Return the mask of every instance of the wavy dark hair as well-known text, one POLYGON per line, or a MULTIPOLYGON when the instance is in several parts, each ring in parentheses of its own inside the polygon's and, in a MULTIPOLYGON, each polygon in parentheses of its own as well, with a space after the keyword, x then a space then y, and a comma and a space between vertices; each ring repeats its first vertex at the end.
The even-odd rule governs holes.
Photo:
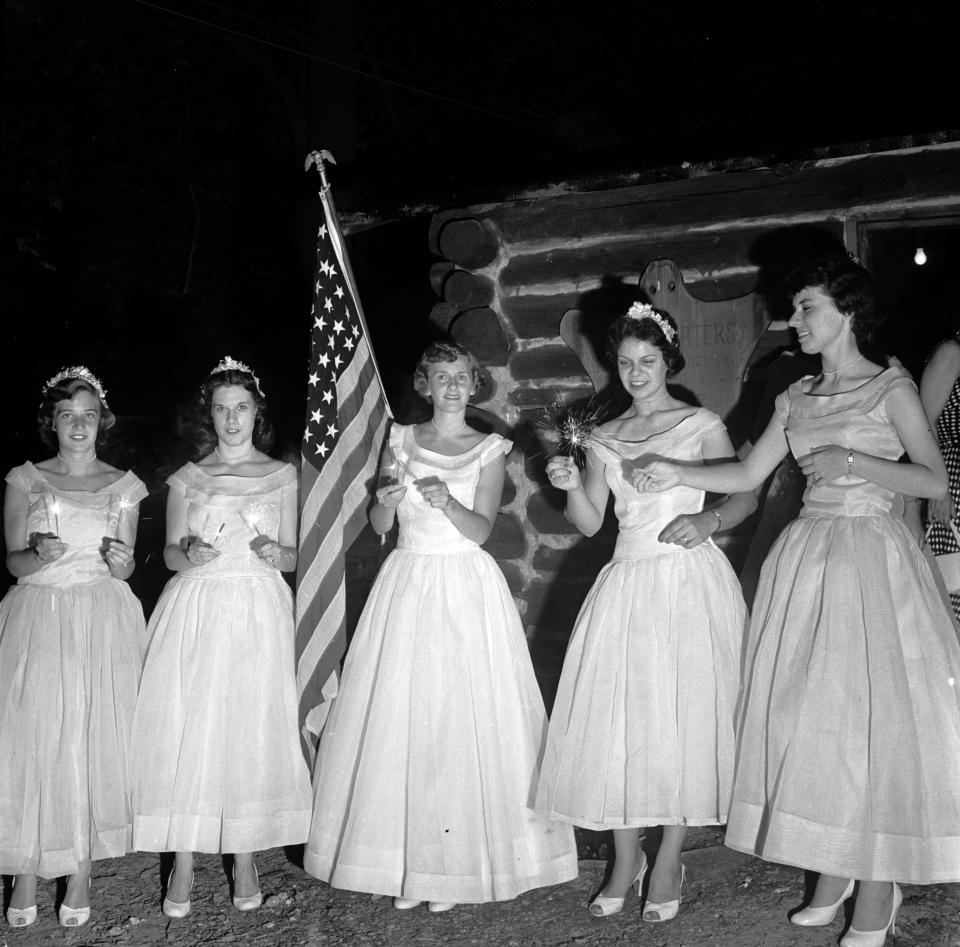
POLYGON ((98 449, 102 448, 107 442, 110 430, 114 427, 116 420, 114 413, 109 409, 95 388, 88 382, 78 377, 68 377, 46 390, 38 410, 38 432, 41 439, 47 446, 56 449, 60 446, 54 428, 54 417, 56 406, 60 401, 71 400, 78 391, 87 391, 96 398, 100 408, 100 417, 95 444, 98 449))
POLYGON ((845 254, 834 253, 798 267, 787 276, 784 287, 790 299, 806 288, 818 288, 832 299, 838 311, 851 318, 851 328, 859 346, 871 342, 875 331, 883 320, 877 305, 874 280, 871 274, 860 264, 845 254))
POLYGON ((636 319, 621 315, 612 323, 608 332, 606 353, 611 365, 616 366, 620 344, 627 338, 632 338, 652 344, 661 351, 667 368, 666 374, 668 378, 672 378, 682 370, 685 364, 685 360, 680 349, 678 328, 674 319, 666 312, 655 309, 656 314, 667 322, 674 332, 673 341, 668 341, 665 333, 653 318, 636 319))
POLYGON ((428 399, 428 375, 427 368, 428 364, 450 363, 462 358, 466 360, 470 368, 475 395, 483 388, 484 380, 478 360, 465 348, 457 343, 448 341, 437 341, 429 344, 420 357, 414 371, 414 389, 421 397, 428 399))
POLYGON ((251 396, 257 409, 252 438, 254 445, 259 451, 268 452, 274 443, 274 431, 265 397, 260 392, 252 374, 234 368, 210 373, 201 386, 194 427, 195 456, 199 458, 211 452, 217 443, 217 439, 212 416, 212 398, 216 389, 227 386, 236 386, 244 388, 251 396))

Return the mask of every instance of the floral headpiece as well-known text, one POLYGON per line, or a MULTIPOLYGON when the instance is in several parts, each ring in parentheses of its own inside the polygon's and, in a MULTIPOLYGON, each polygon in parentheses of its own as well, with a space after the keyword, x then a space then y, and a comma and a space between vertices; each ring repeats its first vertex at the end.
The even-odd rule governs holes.
POLYGON ((228 371, 235 371, 244 373, 250 375, 253 380, 257 392, 261 397, 265 397, 258 378, 249 366, 244 363, 234 359, 227 354, 210 372, 211 375, 228 371))
POLYGON ((674 344, 676 337, 676 331, 670 323, 648 303, 634 302, 625 315, 626 319, 639 322, 648 319, 653 321, 660 328, 669 344, 674 344))
POLYGON ((82 380, 95 390, 103 407, 107 408, 106 391, 100 382, 87 367, 79 365, 64 368, 46 382, 43 389, 43 395, 46 396, 51 389, 65 380, 72 379, 82 380))

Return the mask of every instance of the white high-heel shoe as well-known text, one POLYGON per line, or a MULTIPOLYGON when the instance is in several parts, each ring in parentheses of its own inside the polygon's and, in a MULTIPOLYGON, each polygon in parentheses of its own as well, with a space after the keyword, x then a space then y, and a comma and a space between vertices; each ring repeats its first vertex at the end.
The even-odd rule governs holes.
MULTIPOLYGON (((189 899, 185 902, 177 902, 164 898, 162 904, 162 912, 165 916, 173 918, 183 918, 190 914, 191 908, 191 900, 189 899)), ((168 877, 167 890, 169 891, 170 886, 175 870, 175 866, 168 877)), ((194 878, 193 872, 191 872, 190 889, 192 889, 194 878)))
MULTIPOLYGON (((589 906, 589 912, 592 916, 599 917, 612 916, 622 911, 625 901, 625 897, 615 898, 607 896, 601 893, 595 897, 589 906)), ((645 853, 638 845, 638 850, 641 856, 642 864, 634 879, 631 883, 631 887, 636 889, 637 895, 639 896, 644 876, 647 870, 648 865, 645 853)))
POLYGON ((893 895, 890 918, 883 929, 872 931, 859 931, 851 927, 839 942, 839 947, 883 947, 888 933, 896 934, 895 920, 902 903, 902 892, 897 884, 893 882, 893 895))
MULTIPOLYGON (((89 905, 78 908, 72 908, 61 902, 58 912, 58 921, 61 926, 67 928, 77 928, 82 926, 89 921, 91 914, 91 909, 89 905)), ((91 882, 89 876, 87 881, 88 897, 88 901, 90 896, 91 882)))
MULTIPOLYGON (((20 909, 18 908, 8 907, 6 914, 8 923, 11 927, 18 928, 29 926, 36 922, 37 916, 37 906, 35 902, 33 905, 20 909)), ((13 888, 15 891, 16 885, 16 881, 14 878, 13 888)))
POLYGON ((393 906, 399 910, 409 910, 415 908, 424 902, 421 900, 399 897, 395 897, 393 901, 393 906))
MULTIPOLYGON (((260 889, 259 876, 255 864, 254 866, 255 876, 257 880, 258 891, 253 895, 240 897, 235 895, 231 898, 235 909, 241 912, 246 912, 256 910, 262 905, 263 901, 262 891, 260 889)), ((234 887, 236 891, 235 865, 232 871, 234 887)))
MULTIPOLYGON (((671 920, 677 916, 682 900, 682 896, 667 902, 645 902, 643 914, 643 921, 651 923, 659 923, 671 920)), ((685 865, 681 864, 681 880, 680 887, 681 893, 685 882, 685 865)))
POLYGON ((791 915, 790 920, 795 925, 808 927, 828 925, 833 922, 840 907, 853 894, 855 882, 851 878, 840 897, 835 903, 820 907, 808 906, 791 915))

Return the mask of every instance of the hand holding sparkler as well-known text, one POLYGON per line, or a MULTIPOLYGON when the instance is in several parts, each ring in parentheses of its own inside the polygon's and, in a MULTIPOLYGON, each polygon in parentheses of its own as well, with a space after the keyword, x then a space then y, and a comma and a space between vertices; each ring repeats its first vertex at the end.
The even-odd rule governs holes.
POLYGON ((67 546, 56 534, 36 532, 32 534, 30 545, 39 564, 45 565, 55 561, 62 557, 67 550, 67 546))
POLYGON ((557 445, 558 454, 572 458, 578 468, 582 469, 587 463, 586 451, 590 449, 590 440, 603 413, 603 406, 595 406, 591 400, 587 405, 578 407, 567 407, 559 396, 553 404, 544 409, 546 420, 538 424, 547 440, 554 441, 557 445))
POLYGON ((546 470, 549 481, 553 487, 566 491, 578 490, 582 483, 580 471, 573 457, 556 455, 547 462, 546 470))

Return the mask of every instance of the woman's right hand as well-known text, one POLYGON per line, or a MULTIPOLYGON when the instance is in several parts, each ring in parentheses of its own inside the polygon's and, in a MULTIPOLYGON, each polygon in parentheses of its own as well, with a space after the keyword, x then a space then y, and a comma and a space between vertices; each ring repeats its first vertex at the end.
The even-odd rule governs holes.
POLYGON ((221 553, 208 543, 198 539, 191 539, 189 542, 185 551, 186 558, 194 565, 202 565, 211 561, 219 556, 221 553))
POLYGON ((394 509, 398 506, 407 490, 405 485, 394 483, 378 488, 376 492, 377 502, 384 507, 388 509, 394 509))
POLYGON ((638 492, 661 492, 676 486, 680 484, 679 468, 674 464, 663 461, 654 461, 645 466, 635 468, 632 477, 632 484, 638 492))
POLYGON ((578 489, 582 484, 580 472, 573 458, 568 456, 556 455, 549 459, 546 466, 546 471, 550 484, 559 490, 570 491, 578 489))
POLYGON ((932 499, 928 500, 928 520, 935 521, 947 525, 955 516, 955 510, 952 498, 949 495, 942 499, 932 499))
POLYGON ((34 540, 34 553, 40 565, 45 565, 55 561, 62 557, 68 547, 57 535, 50 533, 37 533, 34 540))

